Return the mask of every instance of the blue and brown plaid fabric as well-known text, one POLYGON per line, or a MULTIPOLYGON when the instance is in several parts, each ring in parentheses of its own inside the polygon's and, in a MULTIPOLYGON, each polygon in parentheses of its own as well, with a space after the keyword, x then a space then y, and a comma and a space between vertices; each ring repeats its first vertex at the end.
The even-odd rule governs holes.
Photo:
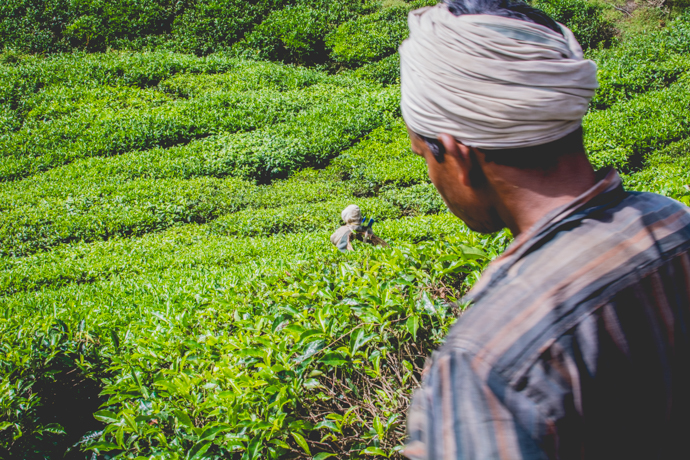
POLYGON ((690 435, 690 209, 675 201, 655 194, 626 192, 617 173, 610 169, 596 186, 565 207, 555 210, 520 237, 493 263, 465 299, 473 304, 458 321, 425 371, 422 388, 415 393, 408 416, 409 441, 404 452, 411 459, 651 459, 690 458, 690 450, 685 444, 690 435))

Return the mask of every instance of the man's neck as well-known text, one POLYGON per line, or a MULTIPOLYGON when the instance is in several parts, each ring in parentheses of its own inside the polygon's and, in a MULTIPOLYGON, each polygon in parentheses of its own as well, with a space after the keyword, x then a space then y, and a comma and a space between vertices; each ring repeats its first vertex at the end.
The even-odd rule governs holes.
POLYGON ((595 185, 596 181, 594 170, 584 153, 564 155, 554 169, 546 171, 523 169, 500 165, 490 162, 482 162, 482 168, 492 190, 494 205, 500 217, 515 236, 527 230, 548 213, 553 210, 568 203, 595 185))

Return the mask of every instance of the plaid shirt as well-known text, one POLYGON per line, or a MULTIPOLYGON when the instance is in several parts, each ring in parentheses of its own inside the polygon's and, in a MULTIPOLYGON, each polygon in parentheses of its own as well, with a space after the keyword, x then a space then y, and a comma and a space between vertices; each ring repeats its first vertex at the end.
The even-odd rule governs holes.
POLYGON ((618 174, 611 169, 594 187, 569 204, 550 213, 520 237, 489 268, 465 299, 474 305, 458 320, 424 374, 423 387, 415 393, 408 417, 409 441, 404 453, 412 459, 493 459, 592 458, 615 459, 690 458, 684 439, 690 434, 690 209, 673 200, 653 194, 625 192, 618 174))

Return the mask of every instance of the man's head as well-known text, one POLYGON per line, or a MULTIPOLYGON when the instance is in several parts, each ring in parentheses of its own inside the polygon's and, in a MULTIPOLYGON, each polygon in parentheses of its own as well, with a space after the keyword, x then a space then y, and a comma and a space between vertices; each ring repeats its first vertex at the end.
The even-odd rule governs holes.
POLYGON ((503 185, 548 180, 550 176, 568 174, 562 163, 567 160, 581 166, 586 160, 582 143, 581 120, 597 85, 595 64, 583 58, 582 51, 571 32, 540 11, 514 0, 447 0, 445 4, 413 11, 409 16, 410 36, 400 48, 401 66, 402 111, 409 130, 413 150, 426 159, 431 179, 451 210, 475 230, 485 232, 495 231, 509 224, 504 216, 511 211, 495 204, 505 202, 503 185))
MULTIPOLYGON (((574 181, 564 181, 561 185, 570 185, 590 178, 587 173, 590 168, 584 151, 581 128, 555 141, 540 146, 517 149, 485 150, 466 146, 449 135, 444 133, 433 139, 425 138, 408 129, 412 150, 426 160, 430 178, 451 212, 464 221, 470 229, 483 233, 493 233, 507 226, 512 227, 514 222, 507 221, 504 206, 506 202, 505 198, 518 188, 538 188, 533 186, 541 185, 544 191, 545 183, 537 184, 550 176, 554 177, 585 172, 581 177, 571 177, 574 181)), ((562 192, 553 190, 550 194, 556 197, 562 192)))
POLYGON ((486 14, 521 20, 541 25, 548 28, 561 35, 563 34, 557 22, 542 11, 532 7, 526 3, 520 0, 445 0, 444 2, 447 6, 449 11, 456 16, 467 14, 486 14))

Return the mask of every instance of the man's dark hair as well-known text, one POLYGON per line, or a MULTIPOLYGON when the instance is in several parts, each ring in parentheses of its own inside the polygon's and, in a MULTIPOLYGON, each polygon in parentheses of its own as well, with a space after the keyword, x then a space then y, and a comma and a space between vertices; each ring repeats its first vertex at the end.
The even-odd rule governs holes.
POLYGON ((542 11, 532 7, 523 1, 519 0, 444 0, 451 13, 457 16, 465 14, 485 14, 517 19, 541 25, 548 28, 561 35, 563 34, 559 26, 552 18, 542 11))
MULTIPOLYGON (((571 133, 552 142, 530 147, 491 150, 487 149, 478 149, 484 154, 486 162, 491 162, 501 165, 524 169, 536 169, 546 171, 555 168, 562 156, 575 153, 584 152, 583 133, 582 126, 571 133)), ((420 135, 427 145, 438 163, 444 162, 445 149, 439 140, 420 135)))
POLYGON ((525 169, 535 169, 547 171, 555 168, 562 156, 575 153, 584 152, 583 135, 582 126, 571 133, 561 138, 551 142, 531 147, 495 150, 479 149, 484 155, 487 162, 492 162, 501 165, 525 169))

